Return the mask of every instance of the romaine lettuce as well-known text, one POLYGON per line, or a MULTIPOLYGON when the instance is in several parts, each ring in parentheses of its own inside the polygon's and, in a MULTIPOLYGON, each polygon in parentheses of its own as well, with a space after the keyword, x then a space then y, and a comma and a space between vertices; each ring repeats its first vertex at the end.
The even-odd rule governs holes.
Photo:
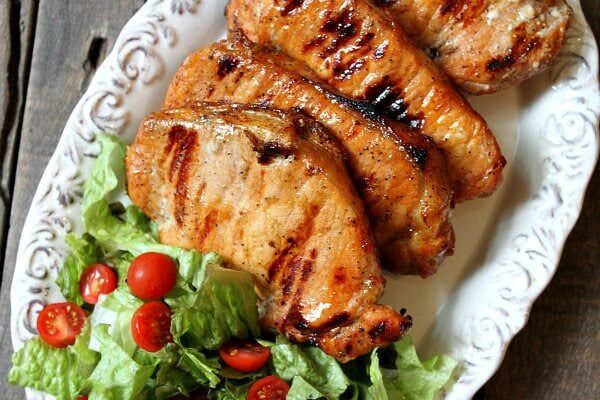
POLYGON ((12 366, 8 377, 9 383, 32 388, 52 394, 59 400, 74 400, 84 387, 85 382, 92 372, 98 361, 98 354, 88 349, 90 338, 90 326, 87 322, 74 345, 64 349, 55 348, 48 345, 39 338, 35 338, 26 342, 24 347, 12 356, 12 366))
POLYGON ((275 343, 271 348, 273 366, 276 372, 282 379, 290 381, 296 380, 289 395, 292 399, 299 399, 303 398, 312 399, 318 393, 330 400, 337 400, 346 390, 351 383, 336 360, 317 347, 311 346, 302 346, 294 345, 282 336, 278 336, 275 343), (303 380, 295 378, 299 376, 303 380))
POLYGON ((232 337, 240 338, 255 337, 260 337, 260 328, 258 322, 257 299, 254 289, 253 278, 249 273, 231 270, 216 266, 211 266, 206 273, 205 281, 195 293, 174 298, 168 297, 166 300, 173 310, 171 330, 175 342, 183 346, 192 347, 202 350, 217 350, 219 346, 232 337))
POLYGON ((377 353, 378 349, 374 349, 371 355, 369 366, 367 371, 371 382, 371 385, 367 388, 365 396, 365 400, 388 400, 389 398, 388 394, 384 385, 383 376, 380 367, 379 362, 379 358, 377 353))
POLYGON ((210 400, 246 400, 250 388, 253 382, 251 382, 241 385, 235 385, 229 382, 225 382, 225 384, 221 387, 216 390, 210 392, 210 400))
POLYGON ((98 325, 93 330, 92 334, 100 343, 100 349, 101 359, 91 375, 86 382, 86 387, 90 389, 89 400, 126 400, 137 399, 144 390, 147 383, 159 362, 157 357, 150 359, 151 363, 143 364, 137 362, 118 345, 108 333, 108 325, 98 325))
MULTIPOLYGON (((446 355, 435 356, 423 362, 420 361, 415 348, 410 337, 406 336, 401 340, 394 344, 397 355, 396 364, 397 370, 388 371, 384 378, 384 382, 389 398, 393 399, 420 400, 433 400, 438 392, 452 380, 452 376, 457 364, 454 359, 446 355)), ((373 380, 373 373, 371 377, 373 380)))
POLYGON ((116 344, 122 348, 129 356, 133 356, 137 348, 131 332, 131 320, 135 311, 145 303, 133 295, 125 284, 120 286, 97 305, 94 314, 108 310, 113 314, 109 321, 101 320, 100 323, 109 322, 110 327, 108 332, 116 344))

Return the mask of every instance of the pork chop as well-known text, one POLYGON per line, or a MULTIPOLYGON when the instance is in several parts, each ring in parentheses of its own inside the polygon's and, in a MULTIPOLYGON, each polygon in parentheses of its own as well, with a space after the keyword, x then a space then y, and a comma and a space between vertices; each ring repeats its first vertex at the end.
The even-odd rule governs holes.
POLYGON ((500 183, 502 170, 505 162, 494 136, 483 119, 453 87, 446 77, 421 50, 416 47, 386 13, 367 0, 231 0, 227 11, 230 29, 240 30, 256 43, 269 45, 302 63, 339 92, 354 99, 372 101, 382 114, 418 128, 441 148, 446 158, 457 201, 472 199, 491 194, 500 183))
POLYGON ((283 109, 299 109, 324 124, 346 150, 351 176, 364 201, 386 268, 393 272, 416 274, 426 277, 435 273, 445 256, 453 253, 454 235, 450 220, 452 193, 443 157, 429 139, 398 124, 391 126, 362 104, 352 102, 331 94, 322 86, 307 79, 308 72, 300 65, 287 57, 265 49, 260 49, 246 42, 231 41, 216 43, 189 56, 173 79, 165 101, 165 107, 182 107, 201 101, 227 101, 239 103, 257 103, 283 109))
POLYGON ((194 108, 168 110, 149 115, 141 125, 136 140, 129 148, 126 159, 128 192, 133 202, 158 223, 161 242, 186 248, 219 252, 231 268, 247 271, 255 276, 260 295, 261 322, 266 329, 274 329, 301 343, 314 343, 340 361, 345 362, 398 339, 411 324, 411 320, 388 307, 376 303, 382 294, 384 282, 366 215, 341 160, 341 152, 322 127, 303 115, 250 107, 199 104, 194 108))
POLYGON ((491 93, 521 82, 546 69, 553 61, 563 44, 572 14, 570 7, 562 0, 374 0, 376 4, 389 13, 415 42, 422 49, 445 71, 456 84, 466 91, 477 94, 491 93))

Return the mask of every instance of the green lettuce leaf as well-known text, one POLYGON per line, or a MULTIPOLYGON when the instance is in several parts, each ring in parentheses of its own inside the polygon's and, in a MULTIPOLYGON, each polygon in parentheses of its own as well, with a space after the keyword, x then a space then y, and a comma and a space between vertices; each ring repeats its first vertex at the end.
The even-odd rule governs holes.
POLYGON ((180 359, 179 360, 177 366, 188 373, 199 383, 214 388, 220 381, 218 374, 220 365, 217 359, 208 359, 206 356, 195 349, 189 348, 179 348, 180 359))
POLYGON ((175 344, 168 344, 158 355, 161 360, 156 378, 155 399, 166 399, 174 395, 179 393, 187 396, 191 391, 203 385, 215 388, 221 380, 218 375, 220 366, 217 359, 208 359, 206 356, 194 349, 186 348, 181 347, 175 344))
MULTIPOLYGON (((94 315, 102 314, 106 310, 111 311, 109 333, 116 345, 120 346, 127 355, 133 356, 137 348, 131 332, 131 320, 135 311, 144 304, 143 301, 134 296, 126 285, 121 285, 96 306, 94 311, 94 315)), ((106 323, 110 321, 100 319, 100 323, 106 323)))
POLYGON ((260 330, 258 321, 257 298, 254 289, 254 282, 252 277, 249 273, 231 270, 216 266, 212 266, 207 270, 205 281, 195 293, 174 298, 169 297, 166 300, 173 310, 171 326, 171 332, 175 342, 185 347, 192 347, 201 350, 217 350, 219 346, 232 337, 243 338, 260 336, 260 330))
POLYGON ((291 387, 286 397, 286 400, 312 400, 326 398, 327 396, 321 392, 309 383, 302 377, 302 376, 298 375, 293 378, 291 387))
POLYGON ((156 223, 155 223, 144 213, 137 207, 133 205, 129 205, 126 209, 125 216, 125 223, 139 230, 144 233, 149 233, 154 239, 158 240, 158 235, 156 223))
POLYGON ((400 341, 394 344, 397 355, 396 363, 397 371, 388 371, 384 378, 384 382, 389 398, 393 399, 420 400, 433 400, 439 391, 451 381, 453 373, 457 365, 457 361, 446 355, 436 356, 423 362, 420 361, 415 348, 410 337, 406 336, 400 341))
POLYGON ((250 382, 246 384, 240 385, 235 385, 230 382, 225 382, 225 384, 221 387, 216 390, 211 391, 210 396, 210 400, 246 400, 248 393, 250 388, 254 382, 250 382))
POLYGON ((337 400, 346 390, 351 382, 344 373, 339 363, 332 357, 328 355, 318 348, 313 346, 302 346, 294 345, 282 336, 278 336, 275 345, 271 347, 272 360, 274 369, 282 379, 292 381, 299 376, 304 382, 297 380, 296 388, 306 390, 306 393, 292 393, 300 399, 302 394, 307 394, 313 396, 317 391, 328 399, 337 400))
POLYGON ((146 384, 151 377, 159 361, 156 357, 154 362, 150 364, 141 364, 137 362, 118 345, 108 333, 108 326, 104 325, 98 325, 93 330, 93 335, 100 343, 100 349, 101 359, 91 375, 87 380, 86 385, 91 391, 89 397, 90 400, 127 400, 140 398, 140 394, 146 389, 146 384))
POLYGON ((366 390, 365 396, 365 400, 388 400, 389 398, 385 387, 382 373, 379 364, 379 358, 377 353, 378 349, 374 349, 371 354, 371 358, 369 366, 367 371, 371 382, 371 384, 366 390))
POLYGON ((92 372, 98 361, 100 355, 88 349, 90 338, 90 332, 89 323, 86 324, 73 346, 61 349, 52 347, 46 344, 39 338, 35 338, 26 342, 24 347, 12 356, 12 367, 8 376, 9 383, 32 388, 54 395, 59 400, 74 400, 84 387, 85 382, 92 372))
POLYGON ((113 253, 113 254, 106 257, 108 262, 116 269, 117 273, 118 280, 120 285, 126 284, 127 277, 127 273, 131 263, 135 257, 131 254, 126 252, 113 253))
POLYGON ((102 249, 98 245, 96 241, 92 236, 85 234, 79 238, 73 234, 69 234, 65 237, 65 241, 70 248, 70 252, 57 276, 56 282, 66 300, 80 305, 84 303, 79 290, 79 280, 85 268, 92 263, 100 261, 103 255, 102 249))

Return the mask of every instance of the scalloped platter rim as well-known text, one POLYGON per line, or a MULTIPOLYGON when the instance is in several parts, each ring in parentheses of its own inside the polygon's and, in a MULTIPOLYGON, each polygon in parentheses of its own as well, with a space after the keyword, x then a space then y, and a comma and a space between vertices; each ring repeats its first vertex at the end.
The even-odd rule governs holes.
MULTIPOLYGON (((457 234, 456 255, 448 259, 435 277, 424 281, 419 278, 387 276, 388 283, 383 302, 398 308, 406 307, 415 320, 412 336, 424 355, 446 352, 458 359, 461 366, 456 382, 441 396, 448 400, 470 399, 499 367, 509 342, 526 323, 532 304, 549 282, 556 270, 565 241, 580 213, 586 188, 598 158, 600 99, 597 46, 577 0, 568 0, 575 12, 575 18, 568 32, 565 46, 549 71, 519 86, 493 95, 469 98, 475 108, 483 114, 496 134, 509 163, 501 189, 490 198, 459 205, 452 216, 457 234)), ((94 135, 101 131, 113 132, 129 142, 134 138, 137 126, 146 113, 159 109, 171 76, 190 52, 225 36, 224 0, 149 0, 126 24, 109 54, 71 115, 37 189, 22 232, 11 291, 11 334, 15 350, 35 334, 35 319, 45 303, 60 300, 60 294, 53 282, 66 254, 64 236, 70 232, 81 232, 80 205, 83 183, 98 150, 94 135)), ((52 399, 47 395, 27 389, 27 399, 52 399)))

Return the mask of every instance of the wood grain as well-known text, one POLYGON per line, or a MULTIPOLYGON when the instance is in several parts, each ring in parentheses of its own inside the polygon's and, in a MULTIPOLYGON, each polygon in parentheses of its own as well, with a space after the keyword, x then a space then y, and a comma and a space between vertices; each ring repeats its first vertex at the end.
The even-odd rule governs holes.
POLYGON ((37 8, 36 2, 32 0, 25 0, 20 2, 13 2, 5 1, 0 4, 0 34, 3 39, 0 44, 0 199, 0 260, 4 259, 5 246, 7 233, 17 152, 24 108, 24 102, 29 74, 37 8))
POLYGON ((1 306, 0 313, 0 370, 2 399, 23 399, 23 389, 8 386, 5 382, 10 364, 11 347, 9 327, 9 288, 14 266, 18 241, 26 213, 45 166, 53 152, 67 118, 85 89, 102 58, 112 47, 118 32, 144 1, 140 0, 99 1, 95 0, 45 0, 39 4, 37 23, 25 109, 23 117, 18 156, 18 168, 13 191, 12 204, 0 301, 1 306))

